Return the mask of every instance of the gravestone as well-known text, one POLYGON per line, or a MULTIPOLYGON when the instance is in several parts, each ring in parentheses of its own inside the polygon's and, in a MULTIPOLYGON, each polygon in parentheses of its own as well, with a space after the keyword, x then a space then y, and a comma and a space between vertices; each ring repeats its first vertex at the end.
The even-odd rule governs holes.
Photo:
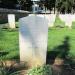
POLYGON ((48 27, 53 27, 54 25, 55 20, 56 18, 56 14, 39 14, 36 16, 42 17, 46 19, 47 19, 48 23, 48 27))
POLYGON ((15 29, 15 15, 13 14, 8 14, 8 20, 9 28, 13 29, 14 27, 15 29))
POLYGON ((60 13, 59 17, 61 20, 65 22, 66 18, 65 19, 65 15, 61 14, 60 13))
POLYGON ((60 13, 59 17, 61 20, 65 22, 65 26, 68 26, 70 29, 72 26, 73 18, 74 18, 71 14, 67 14, 61 15, 60 13))
POLYGON ((48 27, 53 27, 54 25, 55 20, 56 18, 56 14, 46 14, 45 16, 48 21, 48 27))
POLYGON ((20 53, 20 61, 28 62, 26 63, 31 66, 36 66, 40 65, 40 66, 46 63, 46 59, 47 47, 48 33, 48 27, 47 20, 44 18, 39 16, 33 15, 31 16, 25 17, 20 19, 19 22, 20 26, 19 31, 19 39, 20 53))
POLYGON ((72 21, 74 21, 75 23, 75 14, 70 15, 72 16, 72 21))

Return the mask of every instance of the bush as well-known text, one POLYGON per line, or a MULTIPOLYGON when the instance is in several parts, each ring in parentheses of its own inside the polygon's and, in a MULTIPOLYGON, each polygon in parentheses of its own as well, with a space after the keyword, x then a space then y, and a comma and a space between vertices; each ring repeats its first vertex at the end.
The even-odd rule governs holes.
POLYGON ((31 69, 28 71, 28 75, 52 75, 52 73, 51 66, 49 65, 45 65, 40 67, 35 67, 31 69))

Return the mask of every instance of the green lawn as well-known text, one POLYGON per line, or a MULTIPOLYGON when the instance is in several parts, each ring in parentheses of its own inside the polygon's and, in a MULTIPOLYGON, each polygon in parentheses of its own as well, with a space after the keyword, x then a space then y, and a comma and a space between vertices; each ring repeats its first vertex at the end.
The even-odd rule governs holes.
POLYGON ((67 28, 59 28, 61 29, 55 28, 57 29, 52 29, 48 31, 48 51, 57 51, 62 52, 63 50, 67 51, 69 56, 71 56, 75 57, 75 29, 71 29, 71 30, 67 28))
MULTIPOLYGON (((74 29, 69 29, 65 27, 66 28, 60 27, 62 25, 63 27, 65 23, 63 22, 57 17, 55 23, 54 24, 56 27, 50 29, 49 27, 48 36, 48 49, 49 53, 51 51, 57 51, 62 53, 63 51, 67 53, 68 53, 68 55, 73 57, 74 59, 75 57, 75 29, 73 28, 74 29)), ((19 59, 19 39, 18 32, 18 28, 17 28, 13 30, 9 29, 6 29, 6 26, 4 26, 4 29, 0 28, 0 59, 5 59, 3 60, 8 59, 19 59)), ((17 27, 18 27, 18 23, 16 23, 17 27)), ((73 23, 73 25, 74 27, 75 23, 73 23)), ((0 27, 2 25, 1 23, 0 27)))
MULTIPOLYGON (((55 23, 54 24, 54 28, 49 28, 48 35, 48 49, 49 53, 53 51, 54 51, 55 55, 58 51, 58 56, 62 54, 64 55, 64 53, 67 57, 68 56, 72 58, 75 58, 75 22, 72 23, 72 29, 70 29, 67 27, 65 27, 65 23, 58 18, 60 17, 56 17, 55 23)), ((51 55, 52 55, 52 54, 51 53, 51 55)), ((54 55, 53 54, 53 56, 54 56, 54 55)))
POLYGON ((18 59, 19 57, 19 42, 18 39, 19 41, 18 37, 19 39, 18 34, 18 29, 11 30, 9 29, 0 29, 0 59, 18 59))

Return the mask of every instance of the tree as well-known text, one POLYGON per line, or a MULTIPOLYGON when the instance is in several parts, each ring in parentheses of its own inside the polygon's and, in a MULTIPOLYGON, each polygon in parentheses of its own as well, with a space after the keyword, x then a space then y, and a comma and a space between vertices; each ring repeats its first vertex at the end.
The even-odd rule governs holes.
POLYGON ((32 1, 30 0, 17 0, 18 4, 20 5, 20 9, 21 9, 25 10, 30 11, 32 7, 32 1))
POLYGON ((28 11, 31 10, 32 3, 31 0, 0 0, 0 7, 4 8, 15 9, 16 9, 16 5, 20 6, 19 7, 19 9, 28 10, 28 11))
POLYGON ((75 0, 56 0, 56 5, 58 12, 63 13, 72 13, 73 9, 74 11, 74 5, 75 7, 74 2, 75 0))
POLYGON ((15 8, 15 4, 17 3, 17 0, 0 0, 2 2, 0 4, 2 8, 15 8))
POLYGON ((51 13, 51 11, 54 7, 55 9, 55 2, 57 1, 53 0, 45 0, 45 8, 46 6, 48 10, 49 9, 51 13))

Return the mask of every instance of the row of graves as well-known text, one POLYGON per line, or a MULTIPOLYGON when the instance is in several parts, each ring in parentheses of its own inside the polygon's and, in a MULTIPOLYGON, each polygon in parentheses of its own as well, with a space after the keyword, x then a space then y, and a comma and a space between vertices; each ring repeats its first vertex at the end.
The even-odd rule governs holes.
MULTIPOLYGON (((66 15, 62 14, 58 14, 60 15, 58 16, 62 22, 65 22, 65 26, 66 26, 71 29, 72 27, 72 22, 74 22, 75 20, 75 15, 71 14, 64 14, 66 15)), ((42 15, 39 14, 35 16, 41 17, 47 19, 48 25, 48 27, 54 27, 54 23, 56 19, 57 14, 56 16, 56 14, 40 14, 42 15)), ((8 18, 9 28, 13 28, 12 29, 16 27, 15 24, 15 15, 13 14, 8 14, 8 18)), ((28 16, 33 16, 33 14, 31 14, 28 16)), ((32 19, 32 21, 33 21, 33 20, 32 19)))

